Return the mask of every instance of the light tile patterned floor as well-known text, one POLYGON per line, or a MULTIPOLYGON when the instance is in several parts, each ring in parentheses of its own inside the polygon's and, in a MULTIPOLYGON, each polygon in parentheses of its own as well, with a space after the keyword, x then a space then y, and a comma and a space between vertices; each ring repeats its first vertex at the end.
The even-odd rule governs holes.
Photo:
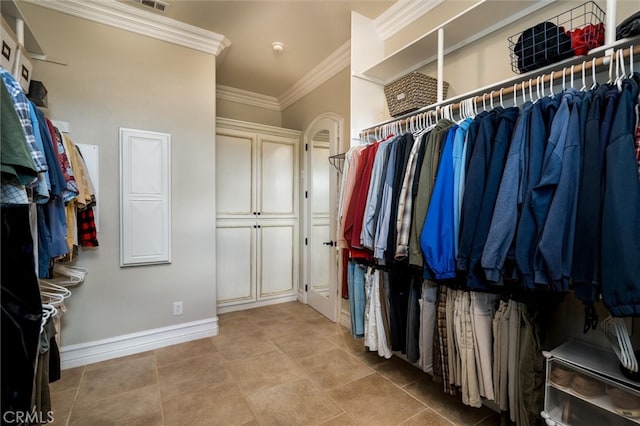
POLYGON ((431 425, 466 425, 491 426, 500 424, 499 416, 488 408, 477 409, 464 406, 459 398, 445 395, 431 377, 396 356, 388 361, 366 350, 361 340, 353 339, 347 329, 331 322, 306 305, 292 302, 219 315, 220 335, 140 354, 63 371, 61 380, 51 385, 54 425, 101 426, 297 425, 431 425))

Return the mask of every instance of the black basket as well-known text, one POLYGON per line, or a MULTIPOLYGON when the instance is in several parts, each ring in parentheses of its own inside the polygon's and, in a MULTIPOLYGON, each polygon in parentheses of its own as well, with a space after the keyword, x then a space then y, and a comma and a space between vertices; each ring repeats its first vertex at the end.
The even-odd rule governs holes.
POLYGON ((512 70, 516 73, 525 73, 557 62, 573 56, 585 55, 591 50, 604 44, 605 26, 604 28, 605 13, 595 2, 589 1, 538 24, 508 38, 511 63, 512 70))

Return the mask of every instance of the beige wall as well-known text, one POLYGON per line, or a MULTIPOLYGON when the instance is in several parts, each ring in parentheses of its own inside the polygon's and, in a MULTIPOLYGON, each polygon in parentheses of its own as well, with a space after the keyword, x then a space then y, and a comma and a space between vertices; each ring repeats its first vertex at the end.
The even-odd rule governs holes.
POLYGON ((350 98, 349 99, 350 77, 350 70, 348 67, 343 70, 286 109, 282 113, 282 127, 303 131, 304 132, 310 123, 319 115, 326 112, 332 112, 341 116, 344 120, 344 126, 341 138, 341 151, 346 151, 349 146, 350 98))
POLYGON ((214 156, 215 112, 215 56, 56 12, 30 4, 21 4, 28 22, 46 53, 52 57, 64 59, 68 66, 38 61, 34 62, 34 78, 43 81, 49 91, 47 116, 70 123, 72 140, 77 143, 98 145, 100 156, 100 197, 98 207, 100 215, 99 248, 81 251, 75 264, 89 268, 85 283, 73 289, 63 318, 62 345, 77 344, 149 329, 216 317, 214 212, 215 208, 214 156), (172 264, 119 268, 119 131, 120 127, 171 133, 172 177, 172 264), (184 301, 183 316, 172 316, 173 301, 184 301))
POLYGON ((272 110, 226 100, 221 99, 217 99, 216 111, 218 117, 222 117, 232 119, 250 122, 279 127, 282 125, 282 115, 280 111, 272 110))

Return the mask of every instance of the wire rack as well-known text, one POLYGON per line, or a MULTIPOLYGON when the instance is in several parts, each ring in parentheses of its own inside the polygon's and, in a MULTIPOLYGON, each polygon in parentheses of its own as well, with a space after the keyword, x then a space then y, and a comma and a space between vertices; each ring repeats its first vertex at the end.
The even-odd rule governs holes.
POLYGON ((589 1, 564 12, 508 38, 510 57, 512 70, 516 73, 525 73, 557 62, 564 59, 574 56, 586 55, 589 51, 604 44, 605 23, 605 13, 594 1, 589 1))

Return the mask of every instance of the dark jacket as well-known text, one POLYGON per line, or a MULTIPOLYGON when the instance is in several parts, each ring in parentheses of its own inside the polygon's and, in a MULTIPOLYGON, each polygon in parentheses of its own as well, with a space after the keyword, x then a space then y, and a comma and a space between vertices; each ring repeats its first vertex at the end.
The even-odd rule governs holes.
POLYGON ((524 202, 517 228, 516 235, 515 252, 516 264, 523 284, 529 288, 534 288, 533 265, 533 260, 538 234, 538 228, 535 220, 532 203, 533 188, 538 184, 541 174, 547 142, 552 122, 560 103, 560 95, 552 98, 546 96, 534 104, 531 117, 529 140, 529 148, 527 168, 527 174, 522 187, 524 202))
POLYGON ((572 268, 572 279, 574 283, 575 296, 580 300, 592 302, 596 301, 599 292, 600 276, 601 221, 602 207, 603 153, 600 146, 600 130, 602 119, 604 96, 610 87, 605 84, 592 91, 592 96, 584 127, 583 159, 576 222, 576 232, 574 242, 574 256, 572 268))
POLYGON ((640 74, 636 73, 633 79, 625 79, 623 83, 606 150, 606 175, 603 211, 602 236, 602 292, 604 304, 613 316, 635 316, 640 314, 640 183, 634 152, 635 120, 635 107, 638 101, 638 85, 640 74))
POLYGON ((490 159, 486 173, 485 185, 480 210, 476 213, 478 217, 469 260, 469 272, 466 284, 471 288, 487 288, 484 273, 481 267, 482 252, 485 245, 496 201, 501 179, 510 145, 513 131, 520 111, 518 107, 509 107, 499 112, 495 135, 492 141, 492 147, 490 159))

